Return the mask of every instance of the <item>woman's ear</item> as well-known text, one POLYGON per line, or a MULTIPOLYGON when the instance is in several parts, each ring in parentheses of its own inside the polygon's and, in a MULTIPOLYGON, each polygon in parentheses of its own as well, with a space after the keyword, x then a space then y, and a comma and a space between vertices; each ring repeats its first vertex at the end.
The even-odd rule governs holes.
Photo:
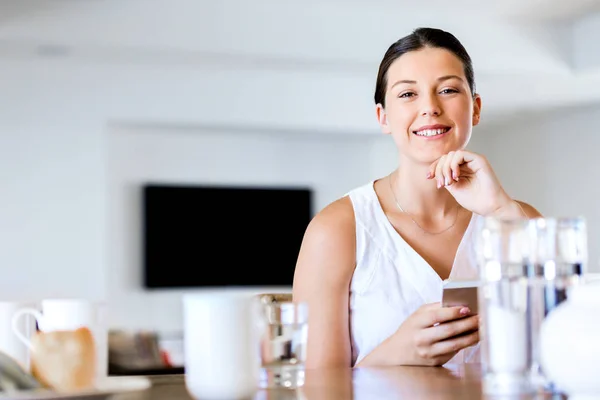
POLYGON ((481 97, 477 94, 475 94, 474 99, 473 114, 472 121, 472 125, 474 126, 478 125, 480 121, 481 109, 482 104, 481 103, 481 97))
POLYGON ((383 106, 379 103, 376 107, 376 113, 379 125, 380 125, 381 131, 385 134, 390 134, 391 130, 389 126, 386 112, 383 106))

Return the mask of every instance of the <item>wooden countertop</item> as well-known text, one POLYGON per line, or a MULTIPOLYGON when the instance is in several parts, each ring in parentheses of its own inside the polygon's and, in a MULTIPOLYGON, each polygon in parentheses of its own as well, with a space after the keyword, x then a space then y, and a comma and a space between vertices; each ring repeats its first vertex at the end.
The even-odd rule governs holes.
MULTIPOLYGON (((253 400, 374 400, 378 399, 387 400, 397 399, 460 400, 496 399, 500 397, 487 397, 482 394, 481 369, 479 364, 467 364, 462 366, 437 368, 433 367, 407 367, 367 368, 328 370, 307 370, 305 386, 298 390, 259 390, 253 400)), ((110 400, 188 400, 192 399, 185 389, 184 375, 171 375, 169 376, 152 376, 153 387, 147 391, 135 394, 115 396, 110 400)), ((530 396, 502 397, 502 399, 566 399, 565 396, 539 394, 530 396)))

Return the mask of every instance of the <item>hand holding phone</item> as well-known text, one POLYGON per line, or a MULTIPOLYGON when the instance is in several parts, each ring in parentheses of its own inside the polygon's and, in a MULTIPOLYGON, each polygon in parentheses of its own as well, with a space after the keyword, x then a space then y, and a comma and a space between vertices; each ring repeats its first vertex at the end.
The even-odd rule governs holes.
POLYGON ((401 365, 421 365, 438 366, 443 365, 455 356, 462 349, 476 345, 479 341, 479 316, 468 314, 463 306, 449 307, 444 307, 438 302, 423 305, 408 317, 390 339, 396 343, 392 346, 397 349, 398 359, 395 363, 401 365))

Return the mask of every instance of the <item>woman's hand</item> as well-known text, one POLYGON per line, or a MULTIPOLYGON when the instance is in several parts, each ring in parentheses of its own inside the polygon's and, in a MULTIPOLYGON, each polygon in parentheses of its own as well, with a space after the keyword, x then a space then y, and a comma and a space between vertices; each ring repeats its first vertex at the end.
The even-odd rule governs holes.
POLYGON ((487 160, 484 156, 461 150, 444 155, 432 164, 427 179, 436 179, 438 189, 446 188, 461 206, 477 214, 485 216, 497 214, 515 203, 504 190, 487 160))
POLYGON ((446 363, 461 350, 479 343, 479 315, 469 316, 470 310, 465 307, 441 307, 439 303, 423 305, 403 322, 394 335, 396 340, 401 342, 400 348, 403 354, 400 364, 407 365, 440 366, 446 363))

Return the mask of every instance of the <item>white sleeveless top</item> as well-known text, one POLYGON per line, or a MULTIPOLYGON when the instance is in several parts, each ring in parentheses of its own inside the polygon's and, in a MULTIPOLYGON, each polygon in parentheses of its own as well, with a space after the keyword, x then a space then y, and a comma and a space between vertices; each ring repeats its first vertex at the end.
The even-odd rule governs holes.
MULTIPOLYGON (((353 205, 356 223, 356 267, 350 284, 350 319, 353 366, 395 332, 405 319, 421 306, 427 303, 441 302, 443 281, 435 271, 396 231, 385 215, 374 189, 374 181, 347 193, 353 205)), ((478 278, 476 256, 473 245, 475 228, 479 216, 474 213, 459 245, 450 274, 450 279, 473 280, 478 278)), ((459 352, 449 363, 479 362, 478 345, 459 352)))

